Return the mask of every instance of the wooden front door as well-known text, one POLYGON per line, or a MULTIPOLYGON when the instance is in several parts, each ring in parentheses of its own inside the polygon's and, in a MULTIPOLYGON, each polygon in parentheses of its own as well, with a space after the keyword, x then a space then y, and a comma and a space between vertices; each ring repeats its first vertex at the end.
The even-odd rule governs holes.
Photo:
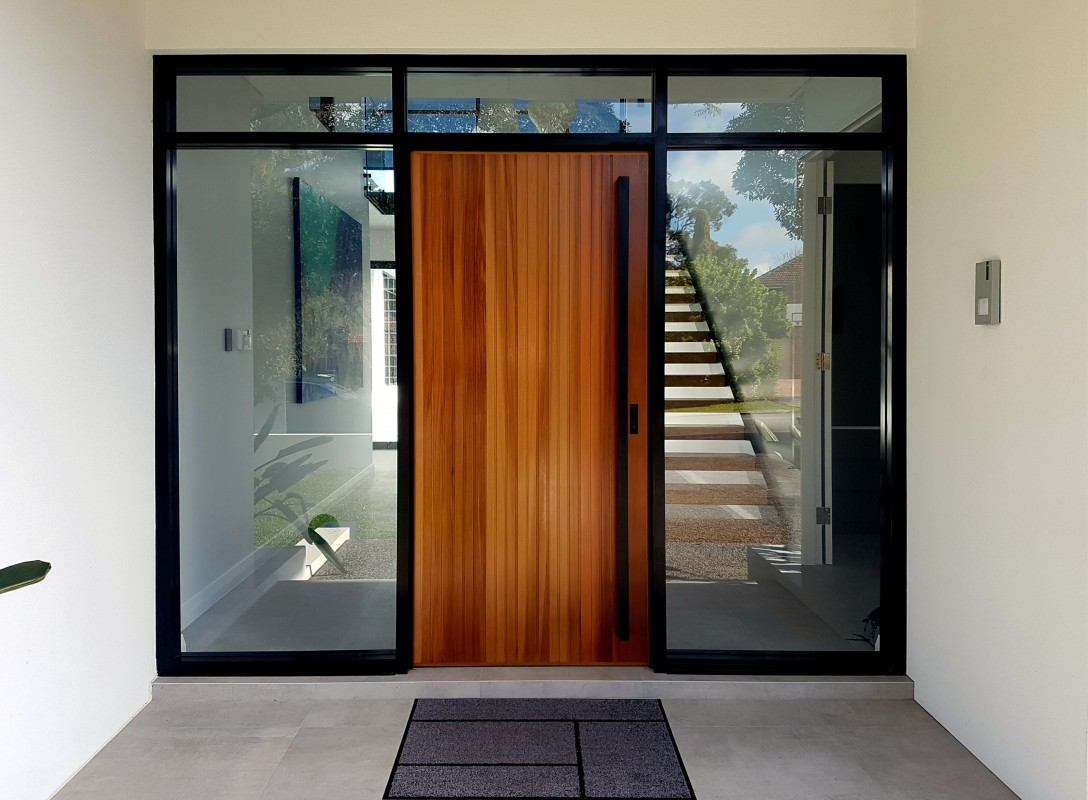
POLYGON ((648 657, 648 438, 646 433, 648 274, 648 156, 624 153, 416 153, 412 157, 415 562, 414 660, 417 665, 474 664, 646 664, 648 657))

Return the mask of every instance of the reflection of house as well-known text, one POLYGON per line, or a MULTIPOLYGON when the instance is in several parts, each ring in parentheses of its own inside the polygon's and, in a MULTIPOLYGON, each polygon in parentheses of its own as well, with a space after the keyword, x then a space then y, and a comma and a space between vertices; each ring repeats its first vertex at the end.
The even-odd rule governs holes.
POLYGON ((801 357, 802 345, 802 305, 803 255, 798 255, 759 276, 757 280, 766 287, 784 293, 786 300, 786 314, 792 325, 789 335, 781 340, 782 354, 778 388, 778 396, 784 400, 800 397, 800 379, 802 367, 801 357))
POLYGON ((799 304, 801 300, 803 268, 803 254, 798 255, 758 276, 757 280, 766 287, 780 291, 787 296, 787 304, 799 304))

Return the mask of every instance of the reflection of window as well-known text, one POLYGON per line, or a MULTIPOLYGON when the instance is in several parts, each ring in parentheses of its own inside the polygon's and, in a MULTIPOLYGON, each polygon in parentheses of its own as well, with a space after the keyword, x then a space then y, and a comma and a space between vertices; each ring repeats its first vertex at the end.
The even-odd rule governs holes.
POLYGON ((390 385, 397 385, 397 342, 396 319, 396 281, 395 274, 387 271, 383 271, 384 336, 385 358, 385 384, 390 385))

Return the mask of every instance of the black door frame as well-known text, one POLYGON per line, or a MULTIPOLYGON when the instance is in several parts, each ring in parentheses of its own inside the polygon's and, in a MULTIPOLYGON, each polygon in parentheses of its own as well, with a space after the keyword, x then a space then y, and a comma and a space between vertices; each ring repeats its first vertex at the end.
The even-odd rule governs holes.
POLYGON ((319 56, 155 56, 154 61, 154 190, 156 350, 157 660, 159 675, 319 674, 385 674, 408 671, 412 663, 413 489, 413 412, 410 155, 415 150, 478 151, 639 151, 651 158, 650 332, 663 328, 667 155, 670 150, 834 149, 879 151, 883 154, 884 248, 881 407, 881 596, 884 621, 881 652, 735 651, 668 651, 666 644, 664 490, 664 356, 648 341, 650 468, 650 666, 658 671, 733 674, 903 674, 905 670, 906 606, 905 336, 906 328, 906 58, 894 55, 806 56, 439 56, 402 54, 366 56, 329 55, 319 56), (177 368, 176 154, 179 149, 359 149, 366 146, 393 147, 398 285, 397 323, 399 360, 397 647, 394 651, 181 652, 177 368), (573 71, 588 74, 650 75, 653 87, 653 124, 651 133, 554 135, 409 133, 407 129, 407 73, 411 70, 573 71), (254 74, 328 75, 391 71, 393 112, 391 133, 311 133, 178 132, 176 128, 176 79, 179 75, 254 74), (814 76, 881 77, 883 133, 794 133, 668 134, 667 129, 667 77, 683 75, 814 76))

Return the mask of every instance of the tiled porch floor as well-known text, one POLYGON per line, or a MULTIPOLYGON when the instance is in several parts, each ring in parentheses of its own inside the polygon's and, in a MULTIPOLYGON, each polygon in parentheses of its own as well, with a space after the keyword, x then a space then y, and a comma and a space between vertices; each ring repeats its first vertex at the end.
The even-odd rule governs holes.
MULTIPOLYGON (((409 699, 265 699, 224 700, 155 699, 55 796, 60 800, 166 800, 170 798, 205 800, 369 800, 381 797, 413 702, 409 699)), ((1011 800, 1016 796, 912 700, 769 700, 667 699, 663 702, 696 794, 701 799, 768 800, 1011 800)))

